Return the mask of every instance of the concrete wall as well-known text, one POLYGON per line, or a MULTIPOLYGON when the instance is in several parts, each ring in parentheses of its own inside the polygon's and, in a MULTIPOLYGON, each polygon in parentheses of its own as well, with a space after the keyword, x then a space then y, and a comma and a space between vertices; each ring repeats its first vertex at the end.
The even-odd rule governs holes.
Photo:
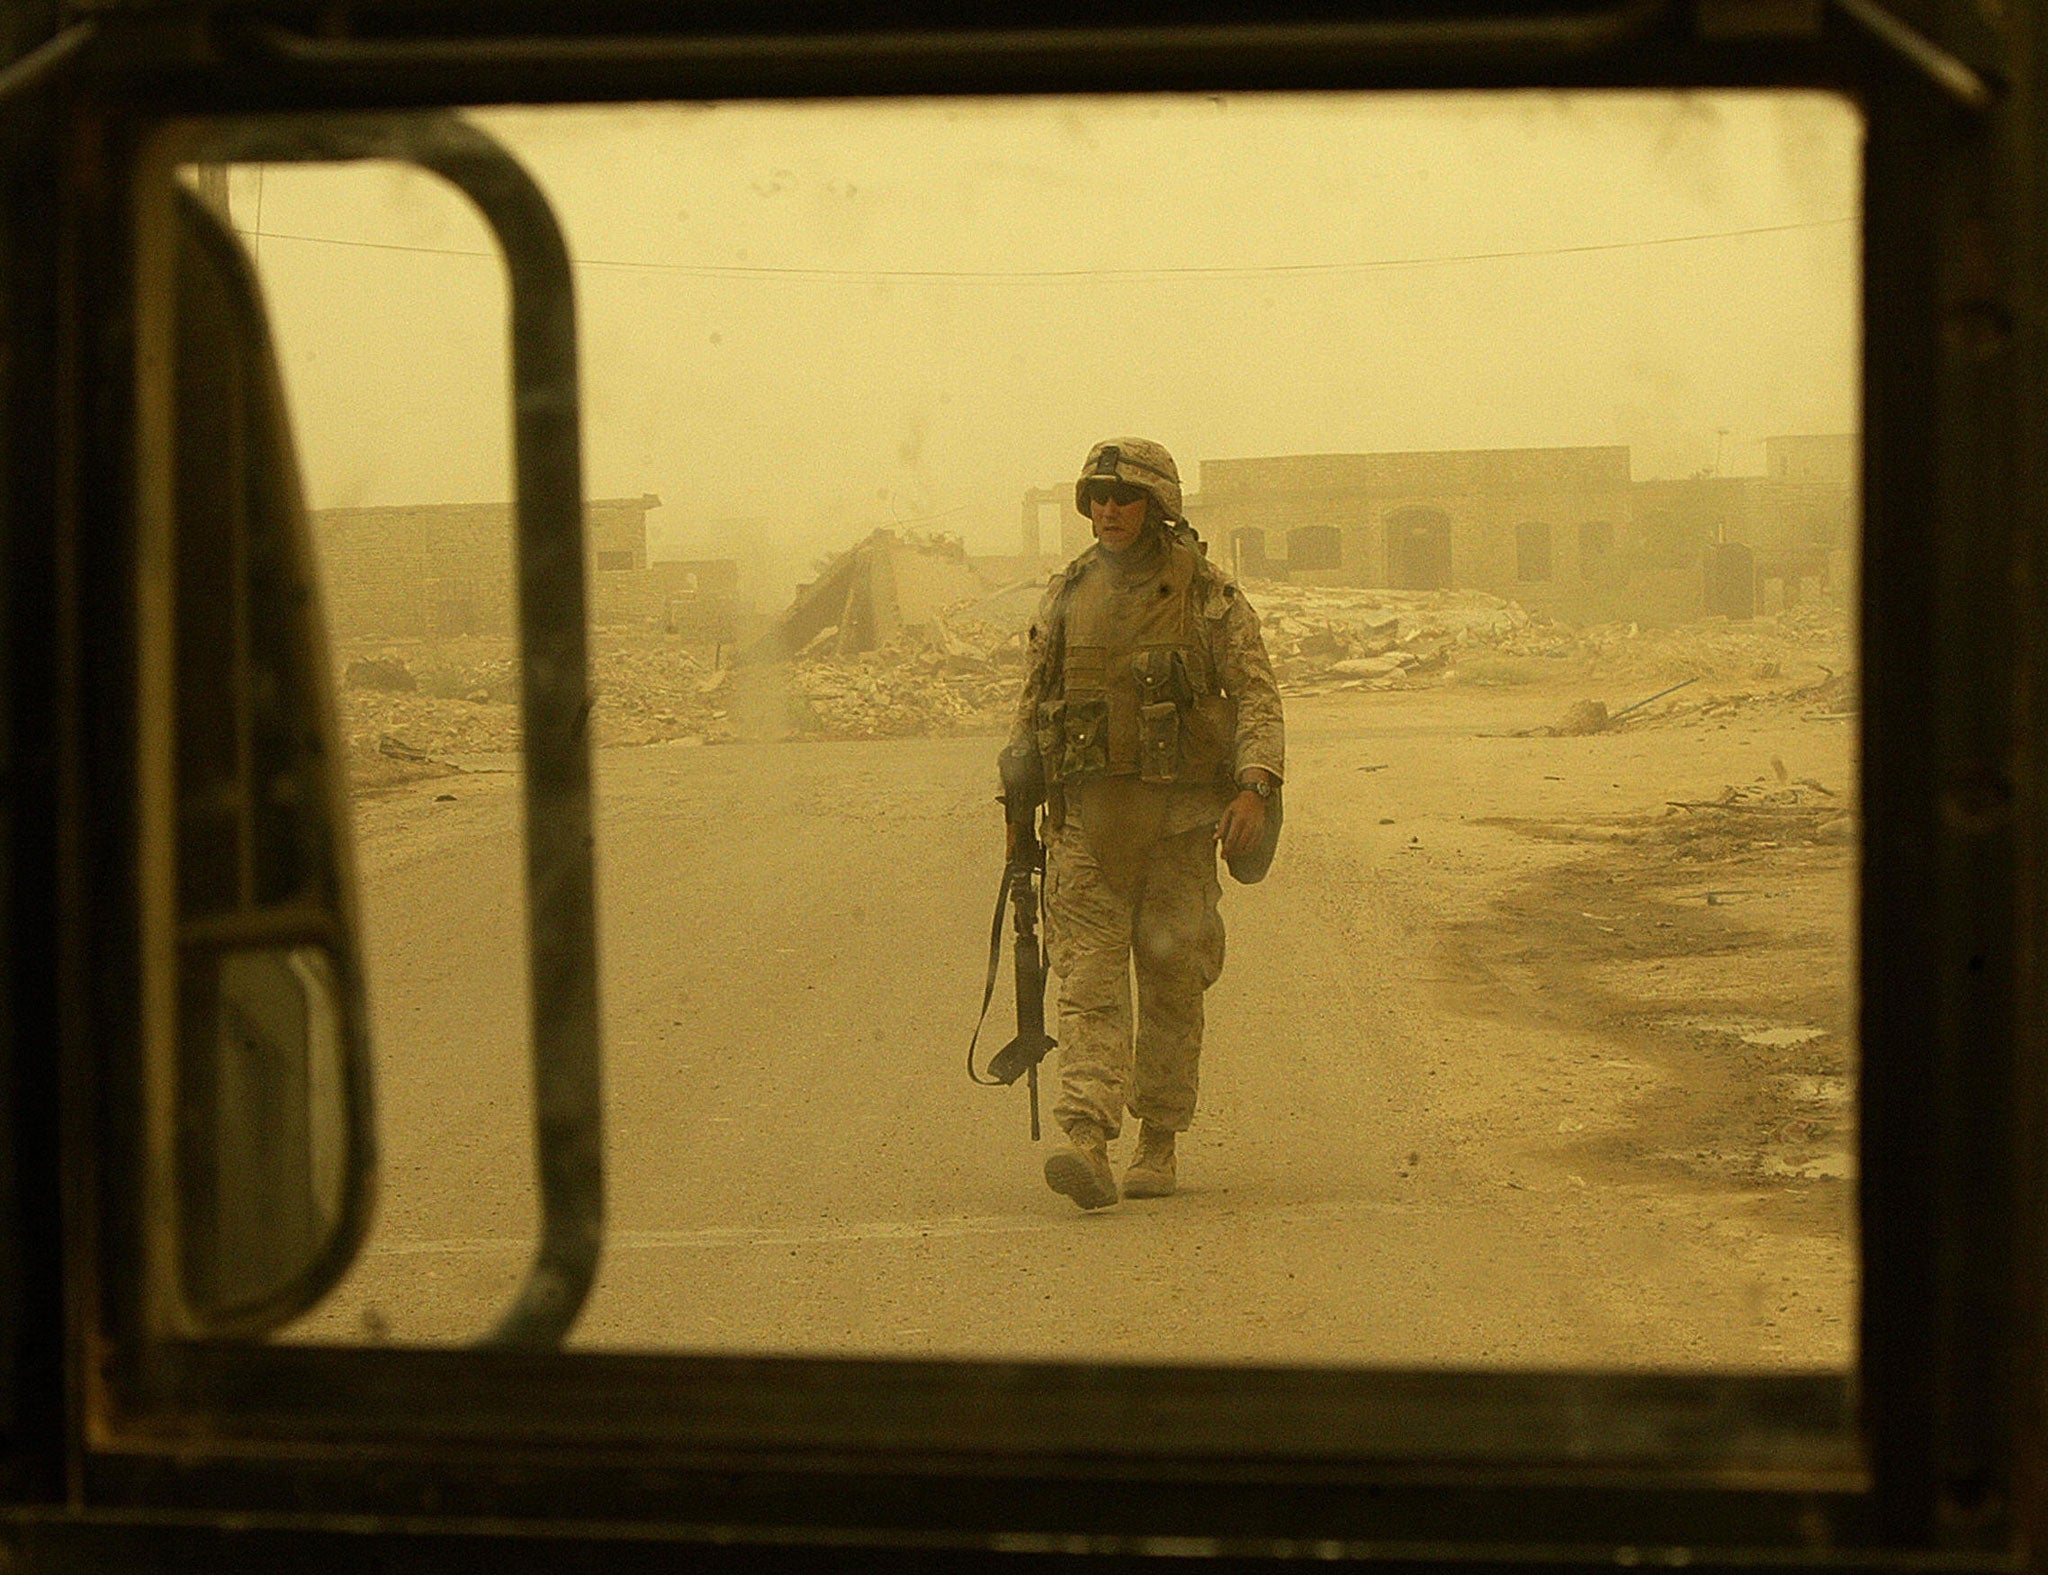
MULTIPOLYGON (((347 636, 449 637, 467 634, 510 634, 514 629, 513 530, 509 503, 398 506, 314 511, 312 524, 330 622, 335 634, 347 636)), ((592 500, 586 504, 586 568, 593 619, 600 622, 638 616, 634 586, 645 587, 647 566, 645 515, 660 501, 650 495, 632 499, 592 500), (618 574, 641 576, 640 580, 610 581, 618 574)))
POLYGON ((1760 580, 1784 581, 1789 598, 1847 595, 1859 531, 1853 490, 1829 475, 1854 459, 1852 438, 1775 439, 1783 476, 1632 482, 1626 447, 1290 456, 1205 462, 1188 513, 1219 561, 1250 577, 1279 577, 1305 584, 1479 589, 1576 624, 1628 620, 1667 624, 1701 615, 1705 549, 1719 540, 1752 546, 1760 580))
POLYGON ((893 573, 896 627, 927 623, 947 607, 982 594, 987 588, 957 543, 930 546, 899 542, 893 544, 887 554, 893 573))
POLYGON ((1604 618, 1617 598, 1612 556, 1581 564, 1582 526, 1604 525, 1619 550, 1630 516, 1629 458, 1623 446, 1303 456, 1203 462, 1201 491, 1188 512, 1221 561, 1250 576, 1279 573, 1297 584, 1479 588, 1576 620, 1604 618), (1522 578, 1546 567, 1520 551, 1524 526, 1547 527, 1548 565, 1541 579, 1522 578))
POLYGON ((989 589, 956 540, 905 541, 884 527, 834 558, 813 582, 799 588, 792 604, 748 651, 748 659, 770 660, 799 651, 829 627, 839 631, 833 648, 841 655, 853 655, 886 644, 907 627, 927 624, 947 607, 982 596, 989 589))

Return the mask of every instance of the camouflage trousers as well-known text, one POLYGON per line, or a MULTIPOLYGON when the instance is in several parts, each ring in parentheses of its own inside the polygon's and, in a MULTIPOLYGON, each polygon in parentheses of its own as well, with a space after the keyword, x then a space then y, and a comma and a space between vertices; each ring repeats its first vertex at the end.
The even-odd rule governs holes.
POLYGON ((1187 1130, 1195 1111, 1206 989, 1218 979, 1225 955, 1215 841, 1209 824, 1151 841, 1124 876, 1112 882, 1071 817, 1048 846, 1046 886, 1048 951, 1051 967, 1060 977, 1058 1021, 1060 1088, 1053 1115, 1063 1129, 1085 1119, 1118 1136, 1125 1110, 1156 1128, 1187 1130), (1130 985, 1134 961, 1137 989, 1135 1036, 1130 985))

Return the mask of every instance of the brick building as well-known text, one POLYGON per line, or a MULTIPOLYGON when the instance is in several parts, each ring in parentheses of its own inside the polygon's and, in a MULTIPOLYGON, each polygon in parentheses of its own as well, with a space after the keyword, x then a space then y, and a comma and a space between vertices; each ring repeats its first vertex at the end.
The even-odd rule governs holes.
POLYGON ((1299 456, 1202 461, 1200 493, 1188 503, 1189 518, 1223 560, 1252 578, 1279 574, 1296 583, 1360 585, 1422 590, 1461 587, 1492 591, 1575 618, 1594 614, 1615 589, 1631 515, 1630 458, 1626 446, 1299 456))
MULTIPOLYGON (((339 636, 431 637, 511 634, 514 625, 513 530, 509 503, 346 508, 315 511, 312 517, 332 629, 339 636)), ((685 638, 731 641, 738 573, 732 560, 649 562, 646 517, 660 499, 647 495, 586 503, 586 579, 592 624, 686 624, 685 638)))
POLYGON ((1845 594, 1853 576, 1857 529, 1853 482, 1855 438, 1829 434, 1767 439, 1765 476, 1636 482, 1626 446, 1294 456, 1202 461, 1200 493, 1187 501, 1187 514, 1220 559, 1245 577, 1407 589, 1470 588, 1498 594, 1572 622, 1678 622, 1706 611, 1705 576, 1709 552, 1730 543, 1745 550, 1743 574, 1753 574, 1760 595, 1845 594))

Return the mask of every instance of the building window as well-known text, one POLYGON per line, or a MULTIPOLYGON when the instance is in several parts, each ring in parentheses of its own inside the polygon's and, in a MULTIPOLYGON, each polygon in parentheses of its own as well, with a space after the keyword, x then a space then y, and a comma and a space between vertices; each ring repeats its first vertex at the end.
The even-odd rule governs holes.
POLYGON ((1329 526, 1307 526, 1288 532, 1288 565, 1291 571, 1340 569, 1342 565, 1342 539, 1338 528, 1329 526))
POLYGON ((1439 510, 1417 507, 1398 511, 1388 517, 1386 527, 1387 581, 1392 588, 1415 590, 1447 589, 1451 586, 1452 550, 1450 518, 1439 510))
POLYGON ((1552 577, 1552 553, 1551 528, 1547 523, 1529 522, 1517 527, 1517 579, 1522 582, 1548 582, 1552 577))

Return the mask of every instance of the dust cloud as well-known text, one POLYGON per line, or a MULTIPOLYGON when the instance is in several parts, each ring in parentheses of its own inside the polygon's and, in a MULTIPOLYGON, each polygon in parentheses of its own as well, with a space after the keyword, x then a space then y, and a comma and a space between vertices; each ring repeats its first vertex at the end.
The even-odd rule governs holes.
MULTIPOLYGON (((576 1338, 608 1347, 969 1356, 1717 1369, 1845 1368, 1853 1358, 1859 119, 1820 94, 1196 96, 479 111, 549 193, 577 264, 594 587, 610 1219, 603 1275, 576 1338), (1038 586, 1076 542, 1070 484, 1090 441, 1147 434, 1178 456, 1194 521, 1261 615, 1288 712, 1287 832, 1271 878, 1224 894, 1230 961, 1209 999, 1201 1104, 1174 1196, 1081 1215, 1042 1184, 1019 1089, 993 1096, 962 1077, 1002 855, 993 776, 1038 586)), ((394 167, 234 169, 229 205, 267 290, 330 581, 379 1060, 383 1214, 353 1277, 299 1332, 315 1340, 460 1341, 490 1326, 531 1252, 515 670, 501 504, 509 493, 503 274, 480 220, 434 178, 394 167)))
MULTIPOLYGON (((878 525, 944 529, 978 552, 1015 551, 1018 496, 1070 476, 1089 440, 1108 432, 1156 433, 1181 459, 1626 443, 1639 476, 1760 473, 1766 435, 1855 430, 1860 124, 1846 103, 1820 95, 1710 93, 1158 98, 497 110, 473 116, 532 168, 557 207, 575 257, 585 366, 586 468, 591 496, 658 495, 651 528, 681 556, 740 551, 761 563, 764 596, 784 595, 816 558, 878 525)), ((235 171, 232 204, 272 299, 314 507, 508 497, 502 272, 477 216, 434 176, 393 168, 270 168, 235 171)))

